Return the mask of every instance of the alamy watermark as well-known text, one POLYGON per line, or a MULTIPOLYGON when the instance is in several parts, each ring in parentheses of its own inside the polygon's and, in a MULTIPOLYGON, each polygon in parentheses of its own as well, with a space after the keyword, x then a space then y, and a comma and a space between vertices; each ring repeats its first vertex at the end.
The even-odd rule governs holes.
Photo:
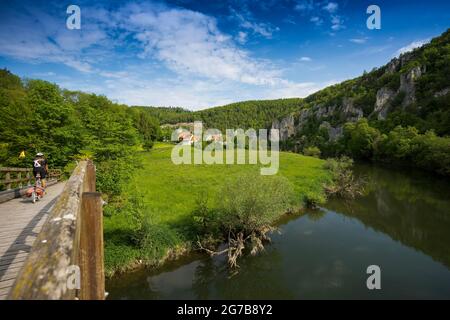
POLYGON ((66 27, 70 30, 72 30, 77 29, 77 30, 81 29, 81 10, 79 6, 75 5, 69 5, 67 8, 66 13, 71 15, 67 17, 66 23, 66 27))
POLYGON ((366 22, 366 25, 369 30, 372 30, 377 29, 377 30, 381 29, 381 10, 379 6, 377 5, 369 5, 365 13, 370 14, 366 22))
POLYGON ((369 290, 373 290, 375 289, 380 290, 381 288, 381 268, 377 265, 371 265, 367 267, 366 273, 370 275, 367 279, 366 284, 366 285, 369 290))
POLYGON ((273 175, 277 173, 279 168, 279 129, 271 129, 269 135, 267 129, 261 129, 257 131, 254 129, 249 129, 245 131, 242 129, 226 129, 225 138, 219 129, 207 129, 204 133, 202 122, 196 121, 192 132, 186 129, 180 129, 174 130, 171 136, 171 140, 179 143, 173 148, 171 156, 172 162, 177 165, 184 164, 261 164, 260 171, 261 175, 273 175))

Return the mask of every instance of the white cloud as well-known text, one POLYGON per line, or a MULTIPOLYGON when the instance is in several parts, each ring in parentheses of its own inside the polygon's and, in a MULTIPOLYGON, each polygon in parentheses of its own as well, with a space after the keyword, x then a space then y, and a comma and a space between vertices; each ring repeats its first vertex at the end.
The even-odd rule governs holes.
POLYGON ((332 15, 331 18, 331 22, 332 24, 331 29, 336 31, 344 28, 343 22, 340 16, 336 15, 332 15))
POLYGON ((294 7, 295 10, 300 12, 300 14, 305 15, 311 15, 309 21, 313 23, 317 26, 322 26, 325 20, 329 20, 331 24, 331 28, 334 32, 345 28, 344 24, 344 20, 338 13, 339 7, 338 3, 334 2, 315 2, 311 0, 304 0, 302 1, 298 1, 294 7))
POLYGON ((333 13, 337 11, 338 7, 338 4, 334 2, 329 2, 328 4, 323 7, 323 9, 329 12, 329 13, 333 13))
POLYGON ((349 39, 349 41, 357 44, 362 44, 366 43, 369 38, 367 37, 363 37, 361 38, 355 38, 349 39))
POLYGON ((247 41, 248 34, 245 32, 239 31, 237 37, 236 35, 236 40, 241 44, 245 44, 247 41))
POLYGON ((416 48, 420 47, 429 42, 430 42, 431 39, 429 38, 427 39, 417 40, 412 42, 409 44, 397 50, 395 55, 398 56, 402 54, 413 50, 416 48))
POLYGON ((300 0, 302 1, 298 1, 294 7, 295 10, 300 11, 310 11, 314 9, 314 1, 312 0, 300 0))
POLYGON ((299 59, 299 60, 303 62, 309 62, 313 60, 309 57, 304 56, 299 59))
POLYGON ((279 31, 279 28, 270 26, 272 25, 264 23, 254 21, 249 11, 244 11, 243 13, 239 13, 232 9, 231 8, 232 15, 233 13, 233 18, 238 19, 240 27, 245 29, 250 30, 255 34, 259 35, 267 39, 271 39, 274 32, 279 31))
POLYGON ((314 16, 310 18, 310 21, 314 23, 318 26, 322 25, 323 23, 323 19, 317 16, 314 16))
POLYGON ((230 36, 224 34, 219 30, 215 19, 200 13, 183 9, 172 9, 162 10, 152 7, 147 7, 143 10, 132 10, 126 13, 124 18, 129 24, 128 28, 133 31, 135 39, 139 41, 143 51, 141 56, 144 60, 149 57, 154 58, 165 64, 166 67, 180 75, 200 76, 215 79, 226 79, 254 85, 272 84, 278 81, 281 73, 265 61, 249 57, 249 53, 237 47, 230 36))
POLYGON ((66 28, 64 21, 55 16, 36 8, 29 8, 31 15, 25 11, 21 11, 13 8, 7 8, 0 20, 0 54, 2 55, 29 62, 46 62, 61 63, 78 71, 88 73, 93 71, 92 62, 98 60, 105 52, 92 51, 87 55, 86 50, 95 46, 103 46, 110 45, 106 32, 97 25, 88 20, 84 21, 83 26, 80 30, 73 31, 66 28))

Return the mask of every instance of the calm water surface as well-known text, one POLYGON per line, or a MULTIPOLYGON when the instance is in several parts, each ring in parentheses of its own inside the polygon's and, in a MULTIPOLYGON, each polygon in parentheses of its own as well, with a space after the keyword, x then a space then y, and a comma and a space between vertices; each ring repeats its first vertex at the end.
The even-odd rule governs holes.
POLYGON ((286 217, 280 224, 281 234, 272 234, 273 244, 266 246, 265 252, 256 256, 247 256, 238 261, 241 267, 238 275, 230 277, 224 257, 211 258, 200 254, 192 254, 178 261, 169 263, 157 270, 139 270, 116 277, 107 281, 107 289, 110 299, 307 299, 316 298, 323 299, 436 298, 450 299, 450 182, 432 175, 363 165, 358 165, 357 172, 363 172, 368 182, 368 195, 353 201, 330 200, 323 209, 309 211, 302 215, 286 217), (366 286, 366 267, 374 264, 381 267, 381 290, 368 290, 366 286))

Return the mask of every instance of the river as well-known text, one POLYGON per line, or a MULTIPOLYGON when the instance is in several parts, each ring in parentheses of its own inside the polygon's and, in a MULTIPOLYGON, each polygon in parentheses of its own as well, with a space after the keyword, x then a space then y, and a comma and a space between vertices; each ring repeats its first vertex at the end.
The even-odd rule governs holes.
POLYGON ((267 245, 264 252, 256 256, 246 256, 239 260, 240 269, 238 275, 230 276, 227 267, 225 257, 210 257, 199 254, 193 254, 154 270, 141 269, 117 276, 107 281, 108 299, 355 299, 413 299, 450 298, 450 181, 426 173, 382 168, 365 164, 355 167, 355 172, 364 176, 367 181, 367 195, 351 201, 332 199, 321 209, 307 211, 299 216, 287 216, 278 224, 282 234, 272 234, 272 244, 267 245), (369 276, 366 271, 369 265, 378 265, 381 271, 381 290, 369 290, 365 282, 369 276))

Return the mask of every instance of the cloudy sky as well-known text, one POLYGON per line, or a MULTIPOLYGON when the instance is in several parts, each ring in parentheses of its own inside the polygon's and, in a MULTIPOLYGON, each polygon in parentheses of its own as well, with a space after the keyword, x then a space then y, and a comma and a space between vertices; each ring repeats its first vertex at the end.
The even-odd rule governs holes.
POLYGON ((416 0, 402 1, 326 0, 322 1, 304 0, 238 0, 118 1, 110 0, 100 1, 12 1, 0 0, 0 68, 6 68, 25 78, 39 78, 54 82, 64 88, 103 94, 115 101, 132 105, 177 106, 198 109, 251 99, 265 99, 289 97, 303 97, 328 85, 360 75, 364 71, 384 64, 400 53, 420 45, 450 28, 450 1, 426 1, 416 0), (81 30, 70 30, 66 27, 67 7, 73 3, 81 8, 81 30), (381 10, 381 30, 369 30, 365 24, 369 15, 365 11, 370 4, 377 4, 381 10))

